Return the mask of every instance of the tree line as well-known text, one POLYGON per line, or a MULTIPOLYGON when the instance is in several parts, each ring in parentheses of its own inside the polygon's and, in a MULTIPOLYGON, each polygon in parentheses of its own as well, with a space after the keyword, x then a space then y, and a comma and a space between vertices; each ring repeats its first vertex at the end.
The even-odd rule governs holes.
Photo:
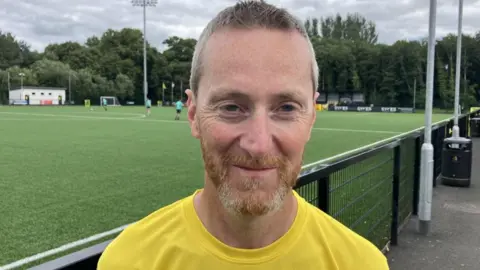
MULTIPOLYGON (((323 18, 310 18, 305 21, 305 25, 313 44, 319 66, 319 92, 345 94, 360 93, 364 95, 366 103, 387 106, 412 106, 415 94, 416 108, 423 108, 425 100, 425 83, 427 60, 427 39, 410 41, 400 40, 391 45, 379 43, 376 24, 356 12, 343 17, 339 15, 323 18)), ((21 78, 18 74, 23 73, 23 85, 51 87, 71 87, 71 96, 67 95, 67 99, 81 105, 84 99, 91 99, 93 103, 101 96, 109 95, 118 97, 120 102, 133 101, 137 104, 143 104, 143 34, 139 29, 125 28, 119 30, 109 29, 100 36, 89 37, 83 44, 71 41, 47 45, 43 52, 33 51, 25 41, 19 40, 12 33, 0 31, 0 102, 4 103, 8 102, 8 89, 20 87, 21 78)), ((162 52, 150 43, 147 44, 147 70, 148 94, 152 101, 177 99, 182 97, 183 92, 189 85, 190 68, 196 39, 172 36, 163 41, 166 48, 162 52)), ((450 34, 437 40, 435 57, 434 94, 434 107, 448 109, 453 108, 456 60, 456 35, 450 34)), ((477 104, 480 81, 480 31, 473 35, 463 35, 462 45, 461 96, 462 105, 468 107, 477 104)))

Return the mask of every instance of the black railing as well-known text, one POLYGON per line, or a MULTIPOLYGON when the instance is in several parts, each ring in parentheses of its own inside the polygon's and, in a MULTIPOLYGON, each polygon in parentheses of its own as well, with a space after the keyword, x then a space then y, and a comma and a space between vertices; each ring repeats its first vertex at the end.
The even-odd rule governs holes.
MULTIPOLYGON (((422 129, 399 136, 383 144, 372 147, 361 152, 320 166, 315 170, 311 170, 299 179, 296 189, 307 200, 321 209, 373 243, 380 249, 384 249, 389 243, 396 245, 398 234, 411 215, 416 215, 418 211, 421 151, 424 140, 424 133, 422 129), (315 194, 314 190, 318 190, 315 194)), ((441 173, 442 150, 444 139, 450 136, 453 125, 453 119, 439 123, 433 126, 431 136, 434 149, 434 173, 433 186, 436 186, 436 179, 441 173)), ((469 118, 476 113, 472 113, 459 116, 460 136, 468 137, 469 123, 469 118)))
MULTIPOLYGON (((411 215, 416 215, 418 211, 421 152, 424 137, 423 128, 415 131, 394 137, 390 140, 379 145, 375 145, 336 160, 332 160, 304 170, 298 180, 295 190, 308 201, 367 239, 382 250, 390 244, 396 245, 399 232, 409 219, 411 215)), ((34 268, 35 270, 46 269, 95 269, 98 260, 102 252, 111 240, 51 261, 34 268)), ((440 174, 441 166, 443 140, 449 136, 450 130, 453 126, 453 120, 446 120, 432 127, 432 143, 434 147, 434 178, 433 185, 436 186, 436 178, 440 174)), ((469 118, 477 113, 469 113, 459 117, 460 136, 468 137, 469 118)))

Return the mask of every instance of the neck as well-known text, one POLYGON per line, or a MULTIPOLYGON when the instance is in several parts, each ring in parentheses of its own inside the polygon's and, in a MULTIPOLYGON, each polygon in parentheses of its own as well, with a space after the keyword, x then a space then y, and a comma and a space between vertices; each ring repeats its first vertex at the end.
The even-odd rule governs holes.
POLYGON ((292 225, 297 213, 297 201, 291 191, 285 198, 283 207, 279 211, 264 216, 256 217, 249 217, 233 215, 223 207, 218 198, 217 191, 212 188, 205 187, 194 199, 194 203, 197 214, 207 230, 211 234, 220 241, 227 245, 235 248, 252 249, 261 248, 270 245, 285 234, 292 225))

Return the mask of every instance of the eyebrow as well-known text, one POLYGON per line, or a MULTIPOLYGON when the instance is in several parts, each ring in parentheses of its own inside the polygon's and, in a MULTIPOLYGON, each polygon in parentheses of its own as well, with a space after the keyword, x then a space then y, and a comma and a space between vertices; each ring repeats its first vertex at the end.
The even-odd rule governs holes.
POLYGON ((303 98, 303 97, 298 91, 292 90, 286 90, 288 91, 281 92, 275 95, 275 100, 283 101, 290 100, 296 100, 296 101, 304 99, 303 98))
POLYGON ((217 89, 211 96, 208 100, 207 104, 212 105, 225 100, 239 100, 250 101, 250 99, 248 95, 237 89, 217 89))

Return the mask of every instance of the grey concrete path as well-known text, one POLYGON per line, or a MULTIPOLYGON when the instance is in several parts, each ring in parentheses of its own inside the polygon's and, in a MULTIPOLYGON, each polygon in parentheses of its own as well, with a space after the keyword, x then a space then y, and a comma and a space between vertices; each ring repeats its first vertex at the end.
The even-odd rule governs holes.
POLYGON ((414 216, 401 233, 398 240, 398 246, 392 246, 387 254, 391 270, 480 270, 480 138, 473 138, 473 144, 472 183, 470 188, 461 188, 445 186, 438 182, 433 191, 431 236, 424 236, 417 234, 416 228, 417 220, 414 216))

